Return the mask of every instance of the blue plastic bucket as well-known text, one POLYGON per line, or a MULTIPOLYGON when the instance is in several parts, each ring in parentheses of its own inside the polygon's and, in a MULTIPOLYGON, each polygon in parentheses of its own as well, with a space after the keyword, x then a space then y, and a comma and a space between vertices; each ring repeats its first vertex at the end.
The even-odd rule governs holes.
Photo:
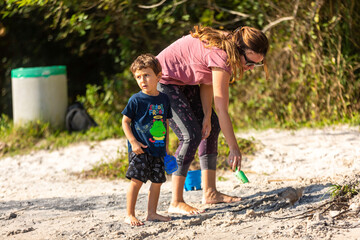
POLYGON ((177 166, 176 158, 173 156, 166 154, 166 156, 164 158, 165 170, 168 174, 172 174, 174 172, 178 169, 178 164, 177 166))
POLYGON ((192 171, 188 171, 187 177, 186 178, 184 187, 186 191, 201 190, 201 170, 196 170, 192 171))

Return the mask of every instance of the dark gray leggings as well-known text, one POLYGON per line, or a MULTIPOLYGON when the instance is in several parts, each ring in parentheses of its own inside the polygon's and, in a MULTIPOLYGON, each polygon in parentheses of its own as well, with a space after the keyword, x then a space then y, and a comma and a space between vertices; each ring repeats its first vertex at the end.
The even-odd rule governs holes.
POLYGON ((177 171, 172 174, 179 176, 186 176, 190 165, 198 148, 198 153, 199 155, 201 170, 216 170, 218 138, 220 132, 220 128, 218 118, 214 110, 212 110, 211 123, 211 131, 209 136, 207 139, 201 140, 202 121, 204 116, 201 102, 199 86, 190 86, 168 85, 158 83, 158 90, 168 95, 170 99, 173 117, 169 122, 171 128, 178 138, 180 142, 175 154, 179 166, 177 171))

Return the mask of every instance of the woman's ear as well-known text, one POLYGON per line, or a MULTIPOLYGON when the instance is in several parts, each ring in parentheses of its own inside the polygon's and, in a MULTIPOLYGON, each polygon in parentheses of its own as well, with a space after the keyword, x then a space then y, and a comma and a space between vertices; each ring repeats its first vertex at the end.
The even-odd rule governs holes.
POLYGON ((158 80, 160 80, 162 76, 162 72, 159 72, 157 76, 158 80))

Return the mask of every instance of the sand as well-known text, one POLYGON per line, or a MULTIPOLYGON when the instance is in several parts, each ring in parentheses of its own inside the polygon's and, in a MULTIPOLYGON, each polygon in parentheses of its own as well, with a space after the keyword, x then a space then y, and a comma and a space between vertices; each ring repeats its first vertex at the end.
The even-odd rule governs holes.
POLYGON ((171 177, 162 187, 158 208, 158 213, 173 217, 170 222, 154 222, 146 221, 147 193, 150 183, 145 184, 141 189, 136 207, 136 212, 139 219, 145 221, 145 225, 140 227, 132 227, 125 223, 127 180, 82 179, 72 174, 90 169, 93 165, 103 161, 111 161, 126 150, 125 139, 113 139, 99 142, 81 143, 53 151, 42 150, 26 155, 0 158, 0 239, 197 239, 204 240, 217 239, 360 239, 360 194, 341 205, 336 205, 330 195, 333 184, 352 184, 360 180, 360 128, 341 125, 318 129, 303 129, 294 131, 276 130, 238 132, 238 137, 249 138, 253 137, 258 143, 259 149, 255 155, 244 157, 243 168, 250 182, 243 185, 230 171, 218 172, 217 189, 231 195, 241 196, 243 200, 239 203, 208 205, 201 204, 202 190, 184 192, 185 201, 195 206, 207 210, 203 214, 190 216, 166 213, 171 197, 171 177))

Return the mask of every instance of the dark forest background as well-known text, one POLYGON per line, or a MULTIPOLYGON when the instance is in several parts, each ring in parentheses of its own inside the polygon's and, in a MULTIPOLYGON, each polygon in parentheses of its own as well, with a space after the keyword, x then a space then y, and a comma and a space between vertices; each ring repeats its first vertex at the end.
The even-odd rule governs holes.
POLYGON ((261 68, 246 73, 243 80, 235 83, 231 87, 231 113, 235 126, 240 127, 274 125, 291 126, 299 124, 318 123, 332 123, 348 119, 359 123, 360 97, 360 0, 306 0, 278 1, 262 0, 258 1, 246 0, 221 1, 209 0, 151 0, 147 1, 95 0, 0 0, 0 110, 2 118, 6 116, 12 117, 11 94, 11 70, 15 68, 60 65, 67 65, 69 104, 77 100, 83 102, 95 119, 102 125, 109 125, 119 123, 120 113, 131 94, 137 92, 138 88, 129 71, 129 66, 138 54, 149 52, 155 55, 178 38, 188 33, 194 25, 200 24, 227 30, 233 30, 240 26, 248 25, 263 30, 270 40, 271 47, 267 57, 270 76, 267 80, 261 68))

